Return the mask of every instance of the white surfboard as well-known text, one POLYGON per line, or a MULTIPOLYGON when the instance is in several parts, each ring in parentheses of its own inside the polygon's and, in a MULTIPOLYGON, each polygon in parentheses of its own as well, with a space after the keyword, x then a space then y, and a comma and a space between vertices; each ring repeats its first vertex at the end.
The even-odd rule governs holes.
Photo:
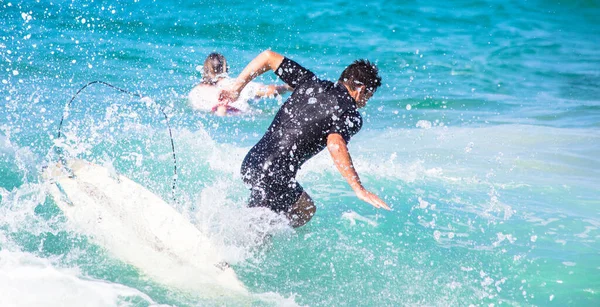
POLYGON ((95 243, 103 247, 117 258, 136 267, 146 275, 159 283, 200 294, 204 297, 217 296, 229 296, 237 294, 246 294, 247 290, 230 267, 222 265, 223 261, 214 248, 208 238, 184 217, 156 195, 126 177, 112 173, 106 168, 80 160, 72 160, 67 163, 74 177, 59 165, 51 166, 44 171, 44 176, 51 183, 48 190, 75 230, 88 236, 95 243))
MULTIPOLYGON (((219 82, 219 84, 214 86, 210 86, 199 84, 192 89, 188 95, 188 100, 192 108, 196 110, 209 112, 214 110, 219 104, 219 95, 221 90, 233 83, 236 79, 227 78, 219 82)), ((256 95, 264 85, 254 82, 250 82, 245 86, 237 100, 228 104, 229 111, 243 113, 248 113, 251 109, 250 105, 248 101, 256 98, 256 95)))

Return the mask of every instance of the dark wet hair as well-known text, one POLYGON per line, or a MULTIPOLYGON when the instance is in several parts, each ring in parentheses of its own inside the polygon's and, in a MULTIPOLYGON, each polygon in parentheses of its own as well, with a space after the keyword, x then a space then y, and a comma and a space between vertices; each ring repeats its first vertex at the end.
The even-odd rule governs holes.
POLYGON ((378 73, 378 69, 376 65, 367 60, 360 59, 355 61, 344 70, 339 78, 338 82, 345 84, 347 86, 352 90, 356 90, 357 87, 361 85, 365 85, 367 90, 374 93, 381 85, 381 78, 378 73))
POLYGON ((203 70, 202 83, 214 85, 218 80, 220 76, 228 72, 227 62, 225 58, 222 54, 216 53, 212 53, 207 56, 203 66, 203 70))

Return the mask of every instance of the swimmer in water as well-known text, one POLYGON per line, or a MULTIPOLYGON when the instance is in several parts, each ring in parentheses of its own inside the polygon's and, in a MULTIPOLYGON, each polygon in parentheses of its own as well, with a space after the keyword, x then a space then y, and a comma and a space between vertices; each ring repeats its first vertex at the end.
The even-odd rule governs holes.
POLYGON ((293 93, 281 107, 267 131, 257 144, 247 154, 242 164, 241 172, 244 182, 252 188, 248 207, 266 207, 276 212, 285 214, 293 227, 300 227, 309 221, 316 212, 314 202, 295 179, 297 172, 305 162, 327 147, 337 168, 359 198, 377 208, 390 209, 384 201, 364 188, 354 167, 347 146, 352 136, 361 129, 363 121, 358 109, 364 107, 381 84, 377 66, 365 60, 357 60, 346 68, 336 83, 317 78, 315 74, 293 61, 275 52, 265 51, 252 60, 232 84, 220 93, 219 99, 224 103, 236 101, 246 85, 253 79, 271 69, 281 79, 293 89, 293 93))
POLYGON ((292 90, 288 85, 265 85, 258 83, 251 82, 239 96, 237 100, 226 105, 219 103, 218 96, 220 91, 232 83, 233 79, 229 78, 227 62, 224 56, 218 53, 210 53, 205 61, 203 68, 202 81, 191 90, 188 96, 189 102, 194 109, 213 112, 217 115, 222 116, 228 114, 232 114, 248 112, 250 108, 247 100, 267 97, 271 98, 292 90))

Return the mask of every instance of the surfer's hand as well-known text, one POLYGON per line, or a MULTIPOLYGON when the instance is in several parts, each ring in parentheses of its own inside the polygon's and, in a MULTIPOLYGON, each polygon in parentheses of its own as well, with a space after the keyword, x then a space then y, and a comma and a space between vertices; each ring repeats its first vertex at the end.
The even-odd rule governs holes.
POLYGON ((381 199, 376 195, 370 192, 365 189, 361 189, 355 192, 358 198, 368 203, 377 208, 382 208, 387 210, 391 210, 389 206, 381 199))
POLYGON ((231 84, 222 90, 219 94, 219 104, 226 106, 230 103, 235 102, 239 98, 240 94, 246 85, 248 83, 241 79, 238 78, 231 84))
POLYGON ((230 103, 230 102, 234 102, 239 96, 239 94, 235 91, 233 91, 225 89, 226 90, 222 90, 219 94, 219 105, 226 105, 230 103))

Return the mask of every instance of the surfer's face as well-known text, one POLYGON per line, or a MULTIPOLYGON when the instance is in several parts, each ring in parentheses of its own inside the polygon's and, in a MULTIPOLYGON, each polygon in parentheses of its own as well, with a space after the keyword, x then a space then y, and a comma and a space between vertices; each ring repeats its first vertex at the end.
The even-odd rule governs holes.
POLYGON ((358 109, 363 107, 366 106, 368 100, 373 96, 373 92, 368 90, 366 90, 364 86, 362 86, 357 88, 357 90, 356 97, 354 97, 356 101, 358 109))

